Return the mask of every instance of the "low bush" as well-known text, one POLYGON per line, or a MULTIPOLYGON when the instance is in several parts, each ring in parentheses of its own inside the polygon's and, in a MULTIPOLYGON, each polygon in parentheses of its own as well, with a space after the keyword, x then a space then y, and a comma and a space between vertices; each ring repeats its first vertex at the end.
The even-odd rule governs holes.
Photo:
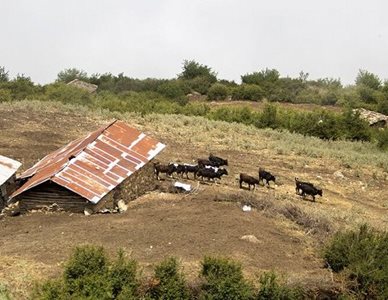
POLYGON ((112 298, 119 297, 135 297, 137 290, 139 286, 139 282, 137 278, 137 262, 134 260, 130 260, 126 258, 124 252, 121 250, 119 250, 117 259, 112 264, 108 275, 112 289, 112 298))
POLYGON ((335 272, 342 272, 348 280, 349 288, 361 299, 388 299, 388 234, 375 231, 366 225, 362 225, 358 230, 353 230, 344 232, 340 232, 335 235, 324 251, 324 257, 329 267, 335 272))
POLYGON ((254 299, 254 291, 253 286, 244 279, 241 268, 241 265, 235 262, 225 258, 205 257, 202 263, 202 268, 201 275, 205 281, 202 287, 202 295, 203 299, 221 300, 234 299, 254 299))
POLYGON ((190 296, 184 276, 180 271, 180 267, 178 261, 174 258, 168 258, 155 267, 155 274, 154 276, 157 282, 157 284, 151 289, 150 293, 151 299, 162 299, 181 300, 190 299, 190 296))
POLYGON ((209 88, 208 93, 208 99, 211 100, 225 100, 228 95, 228 90, 227 86, 224 85, 219 83, 215 83, 209 88))
POLYGON ((260 276, 260 286, 257 295, 256 300, 288 300, 305 299, 302 289, 295 287, 294 288, 286 286, 285 284, 280 282, 277 276, 274 272, 266 272, 260 276))
POLYGON ((383 150, 388 150, 388 128, 383 128, 385 129, 378 130, 376 134, 377 145, 378 147, 379 148, 383 150))
POLYGON ((232 91, 232 99, 235 100, 243 100, 260 101, 264 97, 264 93, 263 89, 259 86, 254 84, 242 84, 242 85, 235 87, 232 91))
POLYGON ((93 102, 93 96, 88 92, 79 88, 72 86, 67 85, 63 83, 57 83, 46 86, 45 91, 45 96, 47 100, 52 101, 57 101, 61 102, 65 104, 76 104, 88 106, 91 106, 93 102))

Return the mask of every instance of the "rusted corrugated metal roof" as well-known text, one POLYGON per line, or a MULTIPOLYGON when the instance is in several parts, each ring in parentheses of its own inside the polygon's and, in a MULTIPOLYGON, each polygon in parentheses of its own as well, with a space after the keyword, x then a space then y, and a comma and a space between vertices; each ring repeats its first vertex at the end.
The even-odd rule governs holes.
POLYGON ((15 174, 18 169, 21 165, 21 163, 17 161, 4 156, 0 155, 0 185, 1 185, 7 181, 11 176, 15 174))
POLYGON ((130 127, 121 121, 115 121, 101 128, 83 138, 76 140, 48 155, 21 175, 21 178, 32 177, 10 197, 13 198, 30 189, 46 181, 50 180, 80 195, 93 203, 98 203, 105 195, 133 173, 142 167, 164 149, 165 145, 133 128, 130 127))

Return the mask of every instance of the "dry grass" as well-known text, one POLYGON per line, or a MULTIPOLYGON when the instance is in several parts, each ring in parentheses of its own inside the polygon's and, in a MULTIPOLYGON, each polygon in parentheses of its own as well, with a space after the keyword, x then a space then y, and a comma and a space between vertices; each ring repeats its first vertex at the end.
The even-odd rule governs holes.
POLYGON ((386 173, 388 172, 388 153, 378 149, 375 144, 367 142, 335 141, 327 141, 316 138, 288 132, 268 129, 261 129, 237 123, 231 123, 220 121, 213 121, 200 117, 177 115, 171 115, 151 114, 143 116, 135 113, 121 113, 98 109, 94 110, 83 106, 66 105, 56 102, 26 101, 9 103, 0 103, 1 106, 20 108, 24 108, 31 111, 52 110, 77 114, 93 120, 110 120, 114 118, 125 120, 137 125, 139 129, 152 132, 166 138, 174 139, 197 146, 219 150, 233 149, 243 151, 248 151, 262 155, 269 151, 282 155, 295 156, 305 156, 316 159, 335 159, 343 165, 354 168, 362 166, 370 166, 377 168, 386 173))
POLYGON ((38 263, 33 261, 29 261, 15 257, 0 256, 0 276, 1 280, 0 291, 0 299, 3 300, 1 285, 10 292, 11 299, 28 299, 30 292, 33 288, 36 282, 45 279, 49 276, 54 274, 51 266, 46 265, 42 263, 38 263))

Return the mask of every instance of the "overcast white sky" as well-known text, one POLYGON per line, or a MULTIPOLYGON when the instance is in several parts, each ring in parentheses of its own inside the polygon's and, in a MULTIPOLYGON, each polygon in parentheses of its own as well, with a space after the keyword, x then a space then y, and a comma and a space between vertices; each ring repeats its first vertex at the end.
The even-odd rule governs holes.
POLYGON ((75 67, 84 70, 89 74, 109 72, 116 74, 123 72, 128 76, 140 78, 152 77, 159 78, 172 78, 181 72, 183 59, 193 59, 214 69, 220 78, 233 79, 240 82, 240 75, 268 67, 278 69, 282 75, 297 76, 301 70, 309 73, 312 79, 327 77, 341 78, 343 84, 352 83, 359 69, 366 69, 377 74, 383 79, 388 79, 388 1, 384 0, 292 0, 274 0, 270 1, 254 0, 145 0, 141 1, 123 0, 69 0, 65 1, 51 0, 0 0, 0 66, 5 66, 12 76, 22 72, 40 84, 55 81, 57 73, 65 68, 75 67))

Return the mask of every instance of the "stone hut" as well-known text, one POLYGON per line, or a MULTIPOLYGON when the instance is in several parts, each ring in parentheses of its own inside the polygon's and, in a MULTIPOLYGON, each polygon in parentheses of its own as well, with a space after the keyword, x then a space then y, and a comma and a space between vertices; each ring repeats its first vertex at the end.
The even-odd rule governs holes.
POLYGON ((151 160, 164 149, 165 145, 120 121, 113 122, 81 138, 71 142, 63 147, 48 155, 20 176, 22 183, 21 187, 12 194, 9 202, 19 201, 19 205, 22 212, 32 209, 39 209, 55 204, 63 210, 75 212, 82 212, 86 209, 97 211, 103 208, 114 208, 119 200, 124 200, 126 203, 155 188, 155 181, 153 167, 151 160))

